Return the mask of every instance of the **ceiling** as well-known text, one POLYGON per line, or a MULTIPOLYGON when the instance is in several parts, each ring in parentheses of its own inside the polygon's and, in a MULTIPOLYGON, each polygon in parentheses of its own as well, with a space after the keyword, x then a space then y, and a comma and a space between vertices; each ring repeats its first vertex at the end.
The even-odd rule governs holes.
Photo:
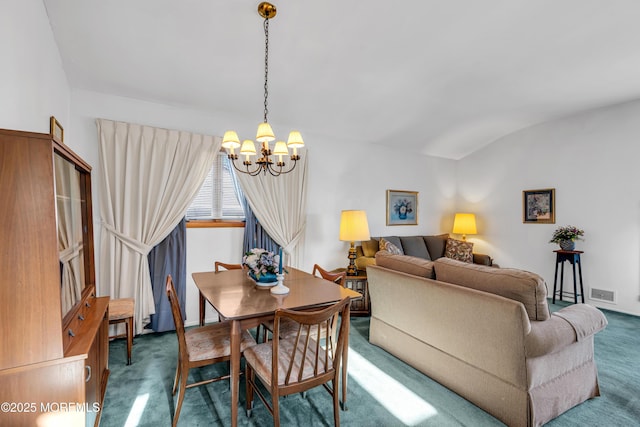
MULTIPOLYGON (((640 98, 640 2, 633 0, 426 0, 384 1, 326 0, 319 2, 296 0, 272 0, 279 10, 269 28, 269 121, 278 135, 296 127, 304 134, 333 137, 347 143, 369 143, 401 148, 403 153, 410 152, 459 159, 516 130, 577 112, 640 98)), ((251 138, 263 114, 264 40, 262 19, 257 13, 258 0, 43 0, 71 87, 231 115, 238 120, 227 127, 248 133, 240 138, 251 138)))

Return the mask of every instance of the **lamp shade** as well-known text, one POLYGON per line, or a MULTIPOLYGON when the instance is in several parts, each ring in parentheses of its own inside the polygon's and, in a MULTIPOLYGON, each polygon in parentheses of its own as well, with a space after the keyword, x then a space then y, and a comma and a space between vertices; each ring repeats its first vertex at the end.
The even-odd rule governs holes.
POLYGON ((298 131, 291 131, 289 135, 287 144, 289 147, 296 148, 300 148, 304 146, 304 142, 302 138, 301 133, 298 131))
POLYGON ((275 143, 273 154, 276 155, 288 155, 288 149, 286 143, 283 141, 279 141, 275 143))
POLYGON ((269 123, 265 122, 259 124, 256 137, 256 140, 260 142, 269 142, 275 139, 274 133, 269 123))
POLYGON ((226 131, 223 137, 222 146, 224 148, 231 149, 239 147, 241 146, 237 133, 234 131, 226 131))
POLYGON ((351 242, 358 241, 365 241, 370 239, 370 234, 365 210, 342 210, 341 217, 339 239, 342 241, 347 241, 351 242))
POLYGON ((466 235, 467 234, 477 234, 475 214, 469 213, 456 213, 455 216, 453 228, 453 233, 466 235))
POLYGON ((241 154, 250 155, 255 155, 256 153, 256 149, 254 144, 252 140, 244 140, 241 149, 241 154))

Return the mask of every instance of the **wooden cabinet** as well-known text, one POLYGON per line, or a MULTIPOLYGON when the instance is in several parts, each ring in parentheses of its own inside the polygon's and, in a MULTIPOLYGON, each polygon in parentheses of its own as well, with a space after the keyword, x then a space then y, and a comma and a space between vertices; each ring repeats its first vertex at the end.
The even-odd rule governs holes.
POLYGON ((361 294, 362 298, 352 301, 351 306, 351 316, 370 316, 370 304, 366 272, 359 270, 357 276, 351 276, 347 275, 345 278, 345 287, 353 290, 361 294))
POLYGON ((45 421, 44 425, 97 425, 108 376, 108 297, 96 297, 91 196, 91 168, 77 155, 47 134, 0 130, 0 235, 2 239, 0 262, 0 326, 0 402, 7 402, 10 406, 0 414, 0 425, 31 426, 45 421))
MULTIPOLYGON (((370 299, 368 291, 368 284, 366 270, 358 270, 356 275, 346 275, 345 277, 344 286, 361 294, 363 298, 352 300, 350 310, 352 316, 370 316, 371 313, 370 308, 370 299)), ((346 270, 345 268, 338 268, 331 272, 342 272, 346 270)))

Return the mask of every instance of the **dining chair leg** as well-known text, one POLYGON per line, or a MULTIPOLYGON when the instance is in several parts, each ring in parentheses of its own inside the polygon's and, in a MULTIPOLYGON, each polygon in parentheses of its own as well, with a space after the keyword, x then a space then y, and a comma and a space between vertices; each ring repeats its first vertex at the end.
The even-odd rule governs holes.
POLYGON ((188 374, 188 368, 185 372, 182 368, 181 370, 184 374, 180 376, 180 382, 178 394, 178 398, 176 403, 176 407, 174 413, 173 422, 171 426, 176 427, 177 425, 185 393, 188 374))
POLYGON ((247 417, 251 416, 253 405, 254 392, 253 387, 253 382, 255 378, 253 368, 248 364, 246 364, 245 372, 246 390, 246 411, 247 417))
POLYGON ((199 324, 200 326, 204 326, 205 322, 205 299, 202 293, 200 291, 199 293, 199 324))
POLYGON ((133 317, 129 317, 126 322, 127 334, 127 365, 131 365, 132 354, 133 336, 133 317))
POLYGON ((341 402, 342 410, 345 411, 347 410, 347 403, 346 405, 347 398, 348 366, 349 337, 350 329, 350 318, 344 319, 343 317, 342 321, 348 321, 347 325, 345 341, 343 349, 342 359, 340 367, 342 371, 342 398, 341 402))
POLYGON ((276 390, 271 389, 272 395, 272 407, 273 411, 274 427, 280 427, 280 415, 279 400, 279 396, 277 392, 277 388, 276 390))
POLYGON ((344 350, 340 368, 341 370, 342 381, 341 382, 342 393, 341 406, 343 411, 346 411, 348 409, 346 404, 347 396, 347 386, 348 374, 347 376, 348 349, 349 348, 345 347, 345 352, 344 350))
POLYGON ((338 390, 339 392, 338 382, 339 382, 337 377, 336 375, 336 379, 332 381, 332 385, 333 391, 332 395, 333 401, 334 423, 335 427, 339 427, 340 425, 339 414, 340 408, 339 410, 339 405, 338 390))
POLYGON ((181 375, 181 361, 179 357, 178 361, 175 374, 173 387, 172 391, 172 395, 175 395, 181 375))

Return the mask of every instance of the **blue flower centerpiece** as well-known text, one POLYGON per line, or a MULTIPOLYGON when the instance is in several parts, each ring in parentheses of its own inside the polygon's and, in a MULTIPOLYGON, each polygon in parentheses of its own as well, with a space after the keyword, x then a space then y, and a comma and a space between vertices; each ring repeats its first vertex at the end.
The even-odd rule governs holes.
POLYGON ((266 284, 269 283, 277 284, 277 279, 276 275, 279 271, 280 255, 275 254, 264 249, 254 248, 244 254, 242 261, 242 264, 248 267, 249 271, 249 276, 258 283, 266 284))

